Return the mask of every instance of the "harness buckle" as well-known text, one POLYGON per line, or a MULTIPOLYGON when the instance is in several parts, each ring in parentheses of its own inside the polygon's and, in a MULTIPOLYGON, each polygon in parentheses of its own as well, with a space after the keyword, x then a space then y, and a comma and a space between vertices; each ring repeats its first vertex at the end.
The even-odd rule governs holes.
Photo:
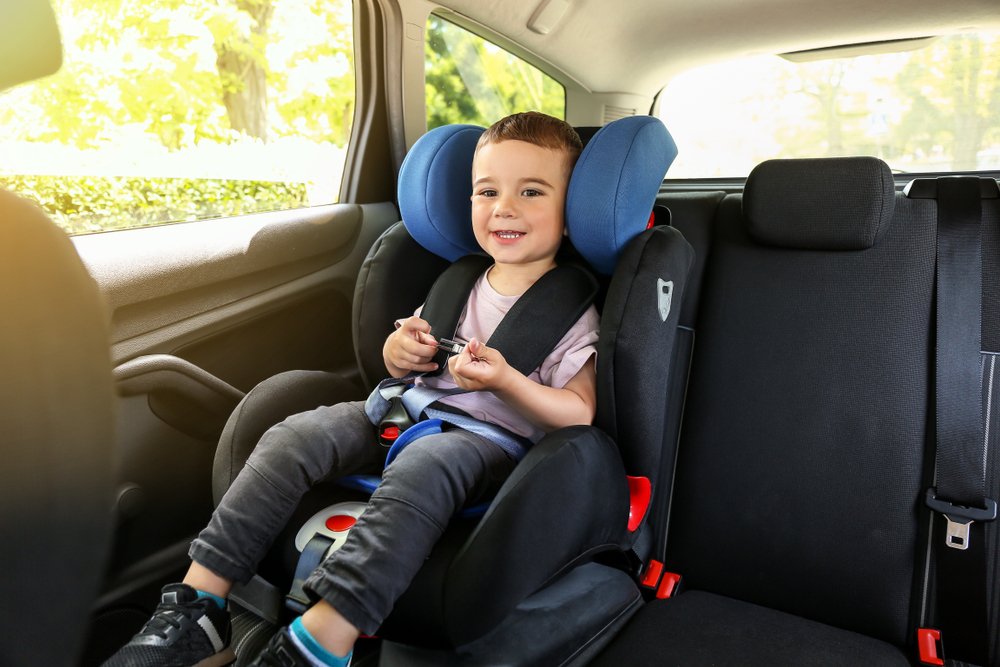
POLYGON ((385 447, 391 447, 399 436, 415 423, 406 410, 400 394, 389 398, 390 407, 378 425, 378 435, 380 444, 385 447))
POLYGON ((997 515, 997 502, 986 497, 984 508, 967 507, 939 499, 936 494, 936 488, 927 488, 925 495, 925 502, 928 507, 944 516, 947 521, 947 527, 945 539, 946 546, 961 550, 968 550, 970 527, 974 521, 988 522, 995 520, 997 515))

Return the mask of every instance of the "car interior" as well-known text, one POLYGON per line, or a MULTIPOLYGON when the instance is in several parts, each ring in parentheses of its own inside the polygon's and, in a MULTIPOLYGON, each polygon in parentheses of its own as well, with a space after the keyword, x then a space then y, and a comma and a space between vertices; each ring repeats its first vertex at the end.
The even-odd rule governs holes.
MULTIPOLYGON (((1000 169, 983 150, 975 167, 902 170, 883 152, 763 159, 743 176, 679 177, 673 170, 694 148, 661 122, 668 83, 700 67, 767 53, 798 61, 912 51, 941 36, 1000 30, 996 4, 978 0, 885 6, 851 0, 834 6, 793 0, 712 3, 537 0, 352 0, 355 102, 337 203, 68 236, 23 198, 0 188, 0 539, 0 665, 100 665, 143 626, 166 583, 180 580, 189 563, 187 550, 266 429, 297 412, 369 396, 386 374, 380 346, 398 318, 411 315, 446 270, 477 249, 465 227, 472 152, 483 127, 451 124, 428 128, 427 21, 444 20, 523 60, 564 87, 564 115, 586 145, 571 181, 565 213, 570 243, 559 261, 592 274, 601 324, 597 361, 598 405, 594 426, 553 431, 530 450, 488 509, 458 514, 381 629, 355 646, 354 666, 953 665, 1000 667, 1000 456, 996 444, 1000 411, 1000 169)), ((250 582, 232 593, 234 665, 249 665, 273 634, 305 609, 302 582, 360 515, 375 480, 319 484, 303 500, 250 582)), ((60 66, 57 18, 48 0, 8 3, 0 33, 0 91, 54 73, 60 66)), ((1000 125, 1000 82, 980 113, 1000 125)), ((876 112, 867 133, 881 142, 876 112)))

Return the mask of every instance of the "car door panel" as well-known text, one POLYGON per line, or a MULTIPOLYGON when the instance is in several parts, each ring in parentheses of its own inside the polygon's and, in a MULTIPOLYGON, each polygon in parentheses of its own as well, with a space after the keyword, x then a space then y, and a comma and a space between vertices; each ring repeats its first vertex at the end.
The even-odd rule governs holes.
POLYGON ((373 240, 400 217, 393 203, 362 205, 347 204, 74 237, 77 250, 109 303, 112 353, 119 396, 120 481, 115 541, 101 608, 119 604, 139 587, 186 565, 186 545, 206 524, 212 512, 211 473, 217 439, 233 406, 257 383, 279 372, 296 369, 335 371, 351 379, 358 377, 351 336, 351 306, 356 276, 373 240))

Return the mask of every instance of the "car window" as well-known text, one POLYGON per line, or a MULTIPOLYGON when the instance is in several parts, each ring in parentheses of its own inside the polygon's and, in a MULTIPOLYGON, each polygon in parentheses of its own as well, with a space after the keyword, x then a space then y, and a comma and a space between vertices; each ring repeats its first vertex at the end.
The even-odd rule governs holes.
POLYGON ((245 3, 192 0, 56 0, 55 5, 64 43, 64 64, 58 74, 0 95, 0 185, 38 202, 64 228, 73 234, 334 203, 338 195, 354 108, 354 79, 350 0, 260 0, 245 3))
POLYGON ((432 13, 426 29, 425 66, 427 129, 455 123, 468 123, 487 126, 512 113, 534 110, 565 119, 565 88, 540 70, 495 45, 432 13))
POLYGON ((679 155, 668 173, 669 178, 745 176, 756 164, 771 158, 871 155, 882 158, 897 172, 1000 170, 1000 32, 943 36, 916 50, 796 63, 778 56, 760 56, 702 67, 677 76, 661 93, 660 116, 678 143, 679 155))

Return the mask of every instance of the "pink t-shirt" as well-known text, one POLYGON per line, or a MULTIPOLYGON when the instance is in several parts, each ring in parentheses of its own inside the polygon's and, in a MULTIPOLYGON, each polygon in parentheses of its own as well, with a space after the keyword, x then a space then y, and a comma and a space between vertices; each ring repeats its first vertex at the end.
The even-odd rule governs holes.
MULTIPOLYGON (((598 340, 599 318, 595 307, 592 305, 565 335, 537 369, 528 376, 532 381, 558 389, 564 387, 596 353, 595 344, 598 340)), ((487 343, 502 319, 518 299, 520 295, 508 296, 499 294, 488 282, 488 269, 476 283, 469 297, 465 314, 460 322, 455 338, 459 342, 467 343, 474 337, 487 343)), ((488 391, 479 391, 443 398, 440 402, 460 409, 477 419, 497 424, 536 443, 545 434, 511 407, 488 391)), ((448 389, 458 387, 446 367, 440 376, 416 379, 416 384, 433 388, 448 389)), ((422 305, 414 314, 419 317, 422 305)))

